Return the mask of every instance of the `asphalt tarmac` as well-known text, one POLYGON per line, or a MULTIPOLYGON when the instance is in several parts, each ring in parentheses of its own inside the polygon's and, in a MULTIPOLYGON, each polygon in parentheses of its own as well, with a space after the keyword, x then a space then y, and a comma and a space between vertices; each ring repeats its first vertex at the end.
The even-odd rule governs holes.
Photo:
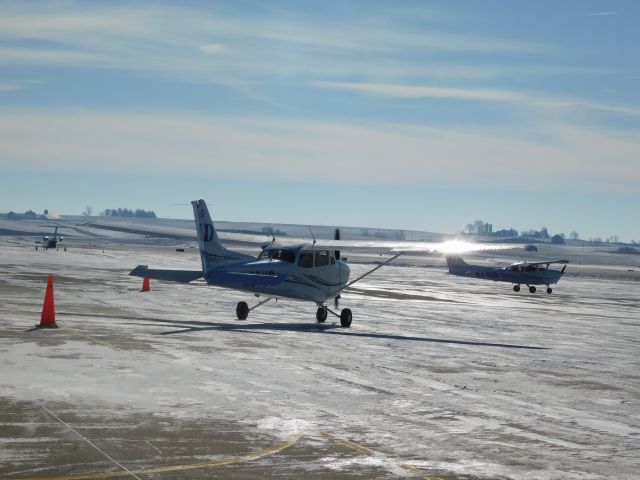
MULTIPOLYGON (((0 478, 43 479, 335 478, 552 479, 637 478, 640 462, 640 289, 635 265, 581 264, 554 288, 554 294, 513 292, 510 285, 449 276, 444 268, 406 265, 385 267, 344 293, 341 306, 353 309, 353 327, 343 330, 337 318, 316 325, 314 304, 280 300, 253 310, 246 321, 235 320, 235 304, 241 300, 258 303, 251 295, 206 286, 152 282, 152 292, 140 292, 141 280, 126 274, 139 263, 159 268, 199 268, 197 252, 154 247, 71 248, 67 251, 35 251, 31 242, 17 239, 0 250, 0 478), (53 273, 58 329, 32 329, 39 321, 48 273, 53 273)), ((372 265, 352 264, 354 278, 372 265)))

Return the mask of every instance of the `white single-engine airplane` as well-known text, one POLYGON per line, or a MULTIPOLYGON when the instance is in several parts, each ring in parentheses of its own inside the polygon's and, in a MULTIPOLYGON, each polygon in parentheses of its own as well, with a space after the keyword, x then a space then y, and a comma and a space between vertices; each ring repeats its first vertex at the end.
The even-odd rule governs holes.
POLYGON ((459 256, 447 256, 446 258, 450 273, 454 275, 497 281, 513 283, 513 290, 519 293, 521 284, 527 285, 531 293, 535 293, 536 289, 535 285, 546 285, 548 294, 552 294, 552 289, 549 285, 556 284, 564 273, 569 260, 547 260, 536 262, 519 262, 503 267, 490 267, 475 265, 469 265, 459 256), (550 264, 565 264, 561 270, 550 269, 550 264))
POLYGON ((339 250, 317 247, 315 243, 292 246, 279 246, 275 240, 264 246, 261 254, 256 257, 227 249, 221 244, 204 200, 192 201, 203 270, 169 270, 149 269, 144 266, 139 266, 129 273, 134 276, 187 283, 202 277, 211 285, 251 292, 269 297, 250 308, 246 302, 242 301, 237 304, 236 313, 238 319, 245 320, 250 311, 274 298, 281 297, 313 302, 319 306, 315 317, 320 324, 326 320, 328 312, 340 318, 340 322, 343 327, 350 327, 352 320, 352 311, 345 307, 339 314, 326 307, 327 300, 333 298, 337 307, 340 292, 348 286, 360 280, 400 256, 404 252, 399 252, 386 261, 349 283, 350 268, 340 257, 339 250))
POLYGON ((340 292, 396 259, 405 252, 419 252, 454 251, 465 251, 504 248, 492 246, 480 246, 454 242, 447 244, 402 244, 377 246, 367 242, 361 247, 370 252, 384 252, 393 256, 349 283, 350 268, 340 255, 341 246, 351 247, 351 245, 339 242, 339 231, 336 229, 336 239, 323 245, 316 242, 293 245, 285 245, 274 240, 263 245, 261 254, 256 257, 225 248, 220 241, 204 200, 192 201, 196 230, 203 270, 171 270, 151 269, 141 265, 129 273, 133 276, 184 283, 188 283, 201 277, 210 285, 250 292, 268 297, 250 308, 244 300, 237 304, 236 313, 238 319, 245 320, 250 311, 275 298, 286 298, 314 302, 318 307, 315 319, 321 323, 325 321, 329 312, 339 318, 342 327, 349 327, 352 322, 352 311, 348 308, 343 308, 339 314, 327 307, 326 302, 333 298, 337 310, 340 292))

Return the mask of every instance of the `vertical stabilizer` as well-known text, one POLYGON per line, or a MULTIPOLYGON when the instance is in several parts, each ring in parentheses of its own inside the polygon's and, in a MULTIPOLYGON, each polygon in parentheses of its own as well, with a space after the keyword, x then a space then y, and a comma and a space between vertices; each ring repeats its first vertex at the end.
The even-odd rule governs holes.
POLYGON ((446 256, 446 260, 449 270, 449 272, 454 274, 461 270, 463 270, 469 266, 460 256, 454 255, 446 256))
POLYGON ((226 249, 221 243, 217 235, 213 222, 211 218, 205 201, 201 199, 191 202, 193 207, 196 230, 199 244, 203 270, 205 272, 217 267, 225 265, 253 259, 254 257, 226 249))

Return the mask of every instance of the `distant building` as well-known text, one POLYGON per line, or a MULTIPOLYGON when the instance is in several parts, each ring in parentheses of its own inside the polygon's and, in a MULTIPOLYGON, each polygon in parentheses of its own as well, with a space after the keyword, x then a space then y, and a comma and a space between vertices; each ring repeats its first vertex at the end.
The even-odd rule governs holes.
POLYGON ((551 237, 551 243, 554 244, 562 245, 566 243, 565 238, 562 236, 557 234, 551 237))
POLYGON ((518 235, 518 231, 514 229, 504 229, 495 232, 495 235, 501 237, 517 237, 518 235))

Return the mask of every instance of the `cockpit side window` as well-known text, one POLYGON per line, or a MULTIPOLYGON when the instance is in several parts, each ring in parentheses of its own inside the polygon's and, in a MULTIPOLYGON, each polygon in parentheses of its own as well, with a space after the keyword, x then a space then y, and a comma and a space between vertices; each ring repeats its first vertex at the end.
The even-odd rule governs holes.
POLYGON ((294 263, 295 261, 295 254, 293 251, 289 250, 273 250, 274 254, 270 257, 273 259, 285 261, 290 263, 294 263))
POLYGON ((307 268, 312 268, 313 266, 313 253, 309 252, 305 252, 307 253, 302 253, 299 255, 298 264, 300 267, 307 268))
POLYGON ((317 251, 315 254, 315 266, 318 267, 325 266, 329 264, 329 252, 325 250, 321 251, 317 251))
POLYGON ((259 255, 258 259, 261 260, 269 259, 274 260, 280 260, 285 261, 291 263, 295 263, 296 256, 295 252, 291 250, 279 249, 268 249, 270 250, 265 250, 259 255))

